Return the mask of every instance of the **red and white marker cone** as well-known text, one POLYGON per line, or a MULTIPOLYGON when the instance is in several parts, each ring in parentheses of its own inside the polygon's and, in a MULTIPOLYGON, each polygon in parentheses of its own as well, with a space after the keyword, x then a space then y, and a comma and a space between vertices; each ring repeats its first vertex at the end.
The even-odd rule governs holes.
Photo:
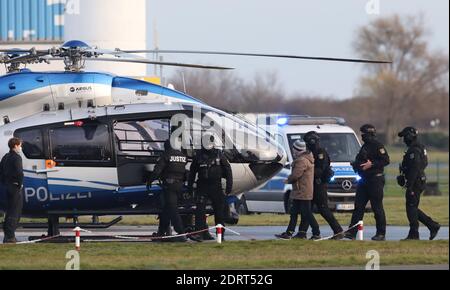
POLYGON ((357 240, 362 241, 364 240, 364 222, 362 221, 361 220, 358 224, 357 240))
POLYGON ((224 226, 220 224, 219 223, 216 227, 217 241, 217 243, 221 244, 222 243, 223 233, 224 226))
POLYGON ((81 229, 80 227, 76 227, 73 231, 75 232, 75 247, 76 251, 80 251, 80 243, 81 233, 81 229))

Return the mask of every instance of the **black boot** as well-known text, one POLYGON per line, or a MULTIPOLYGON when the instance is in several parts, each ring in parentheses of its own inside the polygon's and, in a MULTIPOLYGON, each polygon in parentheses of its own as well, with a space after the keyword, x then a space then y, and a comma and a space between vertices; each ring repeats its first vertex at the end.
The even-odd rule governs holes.
POLYGON ((277 239, 286 240, 291 240, 292 238, 292 234, 294 233, 290 232, 284 232, 280 234, 276 234, 275 237, 279 238, 277 239))
POLYGON ((441 227, 441 225, 437 223, 436 224, 433 228, 430 229, 430 234, 429 241, 434 240, 434 239, 437 235, 441 227))
POLYGON ((332 237, 331 240, 341 240, 345 238, 345 233, 343 232, 339 232, 341 233, 335 233, 335 236, 332 237))
POLYGON ((307 233, 305 232, 298 232, 297 235, 296 235, 292 238, 295 239, 306 240, 307 238, 307 233))
POLYGON ((345 231, 344 238, 347 239, 352 240, 356 240, 356 234, 350 233, 352 232, 347 231, 346 233, 345 231))
POLYGON ((314 235, 309 239, 312 240, 320 240, 321 238, 321 236, 319 235, 314 235))
POLYGON ((401 240, 402 241, 421 240, 420 239, 419 232, 417 231, 410 230, 407 237, 406 238, 401 240))
POLYGON ((16 238, 15 237, 13 238, 4 238, 3 243, 4 244, 16 244, 18 242, 16 238))
POLYGON ((386 240, 385 235, 379 234, 375 235, 373 238, 372 236, 372 241, 384 241, 386 240))
POLYGON ((208 231, 201 233, 201 236, 202 240, 207 241, 215 240, 215 238, 211 235, 212 234, 208 231))

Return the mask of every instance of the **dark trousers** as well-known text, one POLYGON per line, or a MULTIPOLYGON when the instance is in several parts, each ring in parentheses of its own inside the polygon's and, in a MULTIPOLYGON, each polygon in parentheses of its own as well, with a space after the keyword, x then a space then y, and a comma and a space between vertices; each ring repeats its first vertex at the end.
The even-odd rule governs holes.
POLYGON ((7 206, 6 210, 5 219, 3 226, 4 234, 4 240, 11 240, 15 238, 15 232, 18 226, 20 219, 22 211, 23 205, 23 195, 22 191, 20 187, 14 184, 7 184, 6 187, 7 194, 6 195, 7 206))
POLYGON ((420 199, 422 193, 425 187, 422 186, 416 186, 413 191, 407 190, 405 195, 406 199, 406 210, 407 216, 410 226, 409 237, 415 238, 419 238, 419 221, 424 224, 427 228, 431 230, 437 226, 436 222, 432 220, 432 218, 427 215, 419 209, 420 199))
MULTIPOLYGON (((356 194, 355 199, 355 209, 352 216, 350 227, 356 225, 359 221, 363 220, 364 215, 367 204, 370 200, 372 209, 374 213, 376 222, 377 235, 386 235, 386 218, 384 209, 383 204, 384 190, 385 180, 384 176, 373 176, 375 177, 366 178, 361 180, 358 185, 356 194)), ((350 231, 355 237, 357 232, 357 228, 355 228, 350 231)))
POLYGON ((332 229, 335 235, 344 231, 341 226, 336 219, 331 211, 328 206, 328 199, 327 184, 314 184, 314 195, 313 204, 315 204, 321 216, 325 219, 332 229))
POLYGON ((290 222, 287 231, 291 233, 295 232, 295 228, 297 224, 298 218, 299 213, 301 217, 301 222, 299 228, 299 233, 306 233, 308 231, 308 227, 311 226, 312 228, 313 235, 320 236, 320 231, 319 226, 313 214, 311 206, 311 201, 303 200, 293 200, 292 205, 290 211, 290 222))
POLYGON ((207 228, 207 225, 205 217, 206 213, 206 204, 208 197, 211 201, 214 212, 215 222, 216 225, 220 224, 225 226, 225 212, 226 202, 222 187, 218 185, 213 185, 207 186, 203 185, 199 185, 198 192, 196 209, 195 218, 195 224, 196 230, 202 230, 207 228))
POLYGON ((164 189, 162 204, 163 202, 163 210, 160 216, 160 220, 159 231, 164 231, 159 233, 160 235, 164 234, 170 226, 171 223, 178 234, 185 234, 184 228, 182 224, 181 218, 178 212, 178 195, 183 193, 183 182, 176 182, 171 184, 163 184, 163 191, 164 189))

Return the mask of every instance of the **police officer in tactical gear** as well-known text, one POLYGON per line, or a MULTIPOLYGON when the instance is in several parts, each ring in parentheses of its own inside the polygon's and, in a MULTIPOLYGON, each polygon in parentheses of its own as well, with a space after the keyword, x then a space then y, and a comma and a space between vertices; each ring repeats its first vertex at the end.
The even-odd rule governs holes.
POLYGON ((314 131, 310 131, 303 138, 306 144, 308 150, 312 152, 314 157, 314 194, 313 201, 322 217, 325 219, 332 229, 335 235, 334 239, 342 239, 344 236, 343 229, 334 216, 328 206, 328 184, 334 173, 331 168, 329 155, 325 149, 320 146, 320 137, 318 133, 314 131))
POLYGON ((2 182, 6 188, 7 207, 5 216, 5 220, 3 225, 4 237, 3 243, 17 243, 15 233, 21 216, 23 205, 23 193, 22 191, 24 178, 22 160, 20 154, 22 150, 22 141, 17 138, 11 138, 8 143, 10 150, 2 159, 0 163, 0 167, 2 182))
POLYGON ((425 190, 426 180, 425 170, 428 164, 427 152, 424 146, 418 142, 418 131, 412 127, 405 127, 398 135, 404 142, 408 148, 403 158, 403 160, 400 166, 400 175, 397 179, 400 186, 406 188, 406 209, 407 215, 410 225, 410 230, 408 235, 404 240, 419 240, 419 221, 425 225, 430 231, 430 235, 429 239, 433 240, 436 236, 440 228, 440 225, 418 208, 419 206, 421 193, 425 190))
MULTIPOLYGON (((147 184, 149 187, 152 183, 152 182, 158 179, 162 181, 163 194, 162 198, 163 208, 160 217, 158 236, 165 236, 167 230, 170 226, 171 223, 178 234, 183 234, 185 233, 180 216, 178 212, 178 196, 182 196, 185 179, 187 160, 187 156, 178 148, 174 148, 169 140, 164 143, 165 151, 158 161, 152 173, 148 179, 147 184)), ((173 239, 173 241, 183 242, 187 240, 186 236, 181 238, 173 239)))
MULTIPOLYGON (((216 149, 214 145, 215 141, 214 135, 206 133, 203 138, 204 142, 201 151, 195 156, 190 168, 190 176, 188 186, 190 193, 193 194, 193 185, 197 177, 196 199, 197 197, 197 207, 195 215, 195 230, 199 231, 207 229, 206 217, 206 202, 208 198, 211 200, 215 218, 215 225, 225 225, 225 219, 226 201, 222 185, 222 178, 226 179, 225 195, 229 195, 232 190, 233 182, 231 166, 221 150, 216 149)), ((211 239, 209 232, 205 232, 198 236, 202 239, 211 239)))
MULTIPOLYGON (((390 163, 390 159, 388 153, 385 148, 376 138, 376 128, 372 125, 368 124, 361 127, 362 139, 364 143, 356 159, 352 164, 353 168, 362 178, 359 182, 355 198, 355 209, 352 216, 350 227, 352 227, 363 219, 366 206, 369 200, 375 216, 377 233, 371 240, 378 241, 384 241, 386 232, 386 221, 385 212, 383 207, 384 187, 385 183, 384 168, 390 163)), ((346 233, 345 237, 354 240, 358 229, 354 228, 346 233)))

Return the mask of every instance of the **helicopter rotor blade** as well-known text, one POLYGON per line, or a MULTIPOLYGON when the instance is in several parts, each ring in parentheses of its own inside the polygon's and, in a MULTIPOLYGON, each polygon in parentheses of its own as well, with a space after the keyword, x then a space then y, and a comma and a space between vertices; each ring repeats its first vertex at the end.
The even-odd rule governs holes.
POLYGON ((131 59, 144 59, 146 58, 139 55, 137 55, 128 53, 118 50, 101 49, 95 48, 90 48, 83 51, 92 53, 96 55, 110 55, 114 56, 118 58, 131 59))
MULTIPOLYGON (((102 62, 100 61, 109 62, 114 62, 131 63, 160 65, 167 66, 182 67, 197 68, 204 69, 227 70, 231 70, 235 68, 216 66, 201 65, 193 64, 180 63, 164 62, 153 61, 146 59, 132 59, 110 58, 86 58, 83 60, 88 61, 95 61, 102 62)), ((51 61, 64 60, 63 58, 44 58, 47 60, 51 61)))
POLYGON ((0 49, 0 53, 13 54, 20 54, 29 53, 30 51, 31 50, 17 49, 0 49))
POLYGON ((7 64, 18 63, 24 63, 33 61, 37 60, 43 56, 44 56, 48 55, 48 51, 28 51, 28 54, 21 55, 13 58, 8 59, 3 61, 3 63, 7 64))
POLYGON ((151 53, 174 54, 194 54, 217 55, 239 56, 260 57, 280 58, 293 59, 316 60, 325 61, 342 62, 361 63, 384 64, 388 64, 392 63, 391 61, 381 60, 354 59, 348 58, 341 58, 321 57, 317 57, 301 56, 293 55, 271 54, 243 53, 231 52, 205 51, 199 51, 177 50, 125 50, 122 52, 131 53, 151 53))

